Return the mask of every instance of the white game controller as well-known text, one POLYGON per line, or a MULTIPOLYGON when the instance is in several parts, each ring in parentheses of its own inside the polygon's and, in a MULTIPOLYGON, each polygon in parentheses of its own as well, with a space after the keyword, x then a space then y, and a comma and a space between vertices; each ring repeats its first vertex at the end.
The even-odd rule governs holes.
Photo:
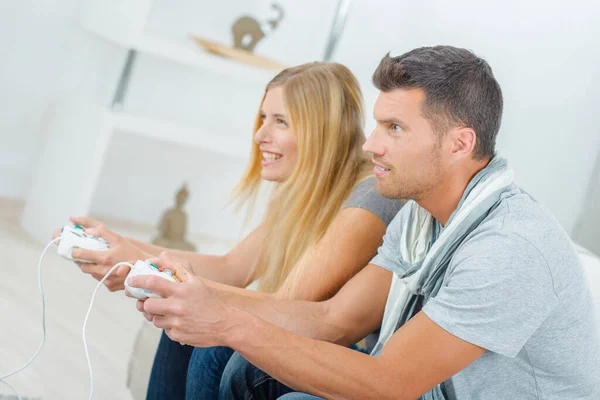
POLYGON ((86 260, 74 259, 72 256, 72 250, 78 248, 99 251, 103 251, 108 250, 109 246, 105 240, 99 237, 86 234, 82 226, 76 225, 65 225, 62 229, 60 235, 60 242, 58 246, 58 254, 69 260, 86 263, 91 262, 86 260))
POLYGON ((125 287, 128 292, 135 297, 141 300, 145 299, 149 297, 156 298, 160 298, 163 297, 147 289, 131 287, 128 283, 129 278, 133 276, 144 275, 155 275, 172 282, 179 282, 176 278, 173 271, 168 269, 161 269, 148 261, 144 261, 138 260, 129 273, 125 281, 125 287))

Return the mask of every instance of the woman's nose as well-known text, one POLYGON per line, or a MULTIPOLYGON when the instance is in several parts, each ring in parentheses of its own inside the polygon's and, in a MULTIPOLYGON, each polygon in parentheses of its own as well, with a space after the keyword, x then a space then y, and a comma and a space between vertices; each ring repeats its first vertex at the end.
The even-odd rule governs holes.
POLYGON ((254 139, 257 144, 264 143, 269 141, 268 127, 263 122, 263 124, 256 132, 254 136, 254 139))

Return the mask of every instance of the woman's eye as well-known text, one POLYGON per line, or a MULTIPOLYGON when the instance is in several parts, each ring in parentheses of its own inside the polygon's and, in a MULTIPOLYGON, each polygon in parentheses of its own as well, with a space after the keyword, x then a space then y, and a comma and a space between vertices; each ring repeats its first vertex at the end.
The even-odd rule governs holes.
POLYGON ((287 125, 286 121, 285 121, 281 119, 277 119, 277 123, 281 125, 287 126, 287 125))

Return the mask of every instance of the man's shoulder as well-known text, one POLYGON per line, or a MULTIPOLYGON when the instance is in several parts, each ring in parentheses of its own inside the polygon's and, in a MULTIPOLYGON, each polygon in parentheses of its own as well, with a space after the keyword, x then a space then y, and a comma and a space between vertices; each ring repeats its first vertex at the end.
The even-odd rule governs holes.
POLYGON ((498 204, 477 229, 483 232, 490 230, 496 231, 502 234, 521 238, 527 241, 543 253, 546 249, 550 250, 560 243, 572 244, 567 234, 553 215, 547 208, 538 202, 529 194, 517 186, 513 184, 510 189, 502 195, 498 204))
POLYGON ((461 247, 464 252, 480 254, 484 252, 490 255, 500 253, 511 253, 515 256, 535 258, 546 264, 552 272, 571 267, 579 263, 577 253, 571 240, 560 224, 548 209, 539 203, 529 194, 514 184, 502 197, 500 201, 487 217, 467 238, 461 247))

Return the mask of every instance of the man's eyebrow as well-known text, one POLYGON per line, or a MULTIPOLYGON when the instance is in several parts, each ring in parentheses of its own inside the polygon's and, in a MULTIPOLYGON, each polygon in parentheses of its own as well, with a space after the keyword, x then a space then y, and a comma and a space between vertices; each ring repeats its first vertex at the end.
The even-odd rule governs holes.
POLYGON ((408 126, 407 125, 401 118, 397 117, 390 117, 383 119, 379 119, 375 116, 373 116, 373 117, 377 122, 387 124, 396 124, 404 126, 408 126))

